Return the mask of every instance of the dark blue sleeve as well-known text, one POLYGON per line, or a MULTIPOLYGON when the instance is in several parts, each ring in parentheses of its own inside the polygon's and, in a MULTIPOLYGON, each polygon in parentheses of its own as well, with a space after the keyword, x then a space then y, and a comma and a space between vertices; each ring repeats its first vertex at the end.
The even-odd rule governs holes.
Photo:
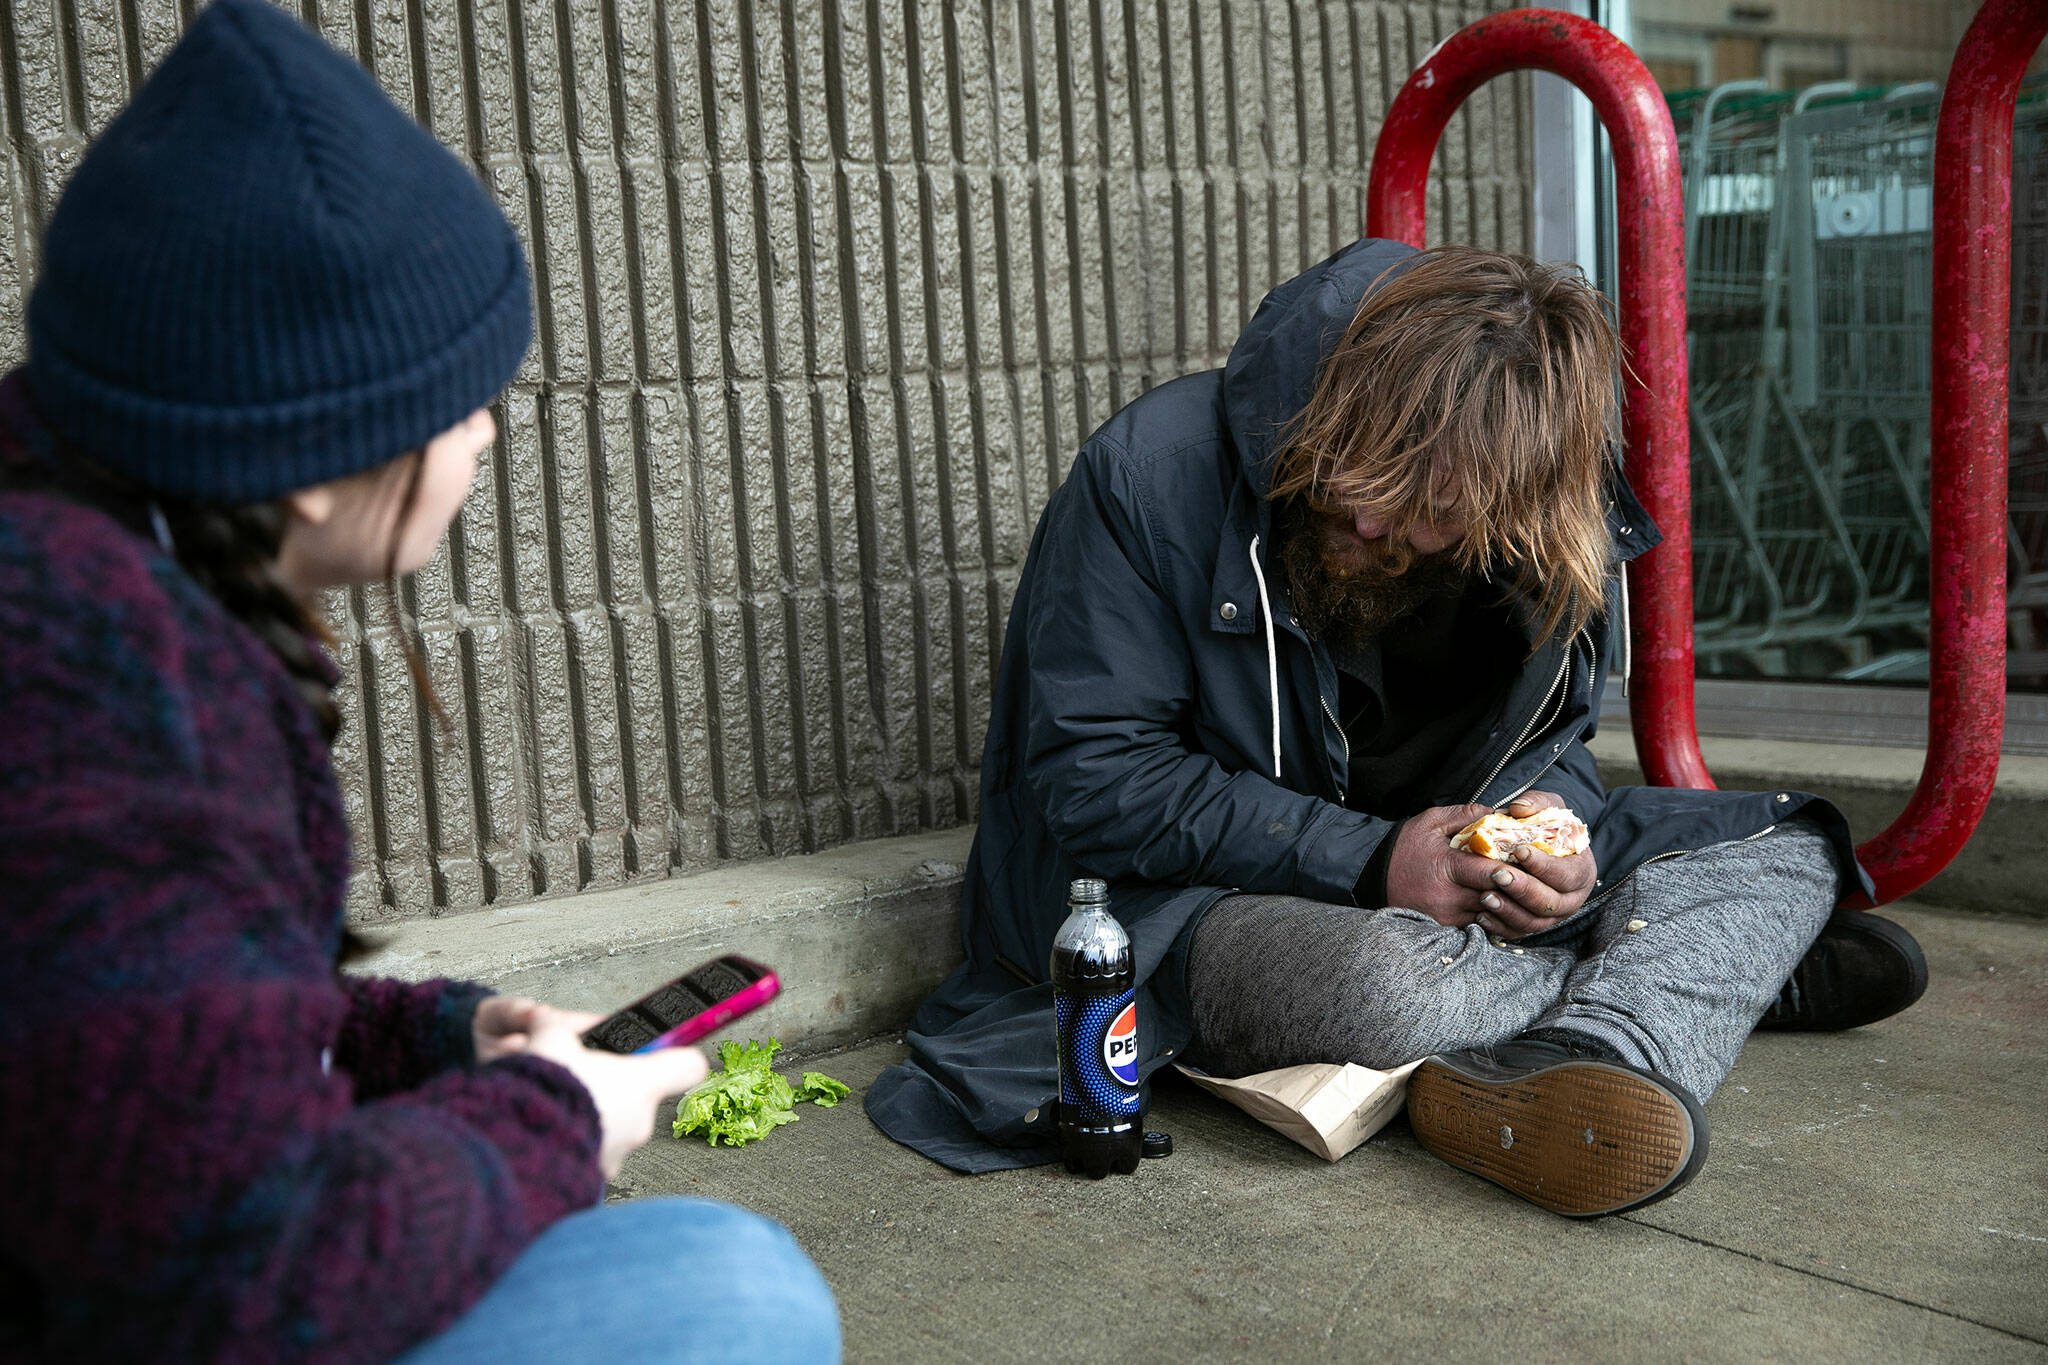
POLYGON ((1182 620, 1160 575, 1142 500, 1119 450, 1099 442, 1084 449, 1070 476, 1048 505, 1030 591, 1019 598, 1031 666, 1023 771, 1029 794, 1064 851, 1098 875, 1184 885, 1220 885, 1350 904, 1361 872, 1391 824, 1283 786, 1255 771, 1230 771, 1188 742, 1198 681, 1182 620))

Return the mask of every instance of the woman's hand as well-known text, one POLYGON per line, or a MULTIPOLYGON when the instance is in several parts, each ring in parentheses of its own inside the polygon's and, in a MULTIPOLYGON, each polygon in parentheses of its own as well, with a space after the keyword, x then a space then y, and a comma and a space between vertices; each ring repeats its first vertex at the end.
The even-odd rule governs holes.
MULTIPOLYGON (((473 1023, 473 1034, 476 1063, 482 1065, 526 1050, 536 1011, 546 1008, 530 998, 492 995, 478 1002, 473 1023)), ((568 1022, 579 1032, 600 1022, 601 1016, 574 1011, 552 1010, 553 1014, 568 1022)))
POLYGON ((523 1052, 553 1061, 571 1072, 590 1094, 599 1114, 601 1130, 600 1162, 606 1180, 615 1177, 625 1157, 651 1137, 656 1109, 665 1098, 684 1092, 702 1081, 710 1071, 705 1056, 695 1047, 672 1047, 645 1054, 621 1055, 584 1047, 579 1036, 600 1018, 526 1001, 523 1052))

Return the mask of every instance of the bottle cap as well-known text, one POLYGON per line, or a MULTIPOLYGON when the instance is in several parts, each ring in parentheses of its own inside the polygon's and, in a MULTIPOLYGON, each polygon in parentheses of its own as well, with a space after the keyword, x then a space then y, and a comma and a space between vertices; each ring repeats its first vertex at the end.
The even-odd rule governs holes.
POLYGON ((1108 899, 1108 890, 1106 881, 1092 878, 1075 878, 1070 883, 1070 901, 1076 903, 1106 904, 1108 899))
POLYGON ((1143 1136, 1141 1146, 1141 1157, 1146 1158, 1162 1158, 1170 1155, 1173 1150, 1173 1139, 1169 1133, 1158 1131, 1148 1131, 1143 1136))

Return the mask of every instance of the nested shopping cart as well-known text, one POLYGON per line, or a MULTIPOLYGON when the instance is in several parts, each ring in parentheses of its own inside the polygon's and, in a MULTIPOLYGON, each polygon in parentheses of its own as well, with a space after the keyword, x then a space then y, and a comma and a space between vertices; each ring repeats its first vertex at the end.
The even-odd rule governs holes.
MULTIPOLYGON (((1670 97, 1686 188, 1696 647, 1704 673, 1780 672, 1793 665, 1851 680, 1926 676, 1933 150, 1940 87, 1933 83, 1856 90, 1842 82, 1766 97, 1752 80, 1670 97)), ((2013 677, 2048 676, 2048 415, 2042 318, 2048 311, 2048 174, 2040 158, 2048 81, 2022 85, 2015 120, 2011 522, 2013 677)))
POLYGON ((1783 618, 1787 607, 1775 567, 1758 533, 1746 481, 1746 441, 1763 316, 1779 174, 1779 129, 1788 97, 1771 93, 1762 80, 1744 80, 1669 98, 1685 190, 1686 336, 1693 469, 1695 617, 1699 636, 1710 641, 1754 639, 1760 626, 1783 618))
POLYGON ((2048 686, 2048 80, 2029 82, 2015 115, 2013 201, 2013 279, 2010 459, 2010 524, 2009 675, 2048 686))
MULTIPOLYGON (((1929 748, 1920 783, 1903 814, 1858 853, 1876 881, 1880 903, 1911 892, 1948 863, 1974 830, 1995 780, 2003 721, 2006 622, 2007 438, 2013 112, 2022 74, 2048 28, 2048 0, 1989 0, 1965 36, 1949 75, 1933 150, 1930 573, 1931 606, 1929 748)), ((1498 74, 1533 67, 1560 75, 1589 96, 1612 141, 1617 186, 1622 341, 1632 364, 1623 386, 1627 473, 1667 538, 1627 570, 1637 613, 1629 626, 1638 670, 1629 714, 1645 772, 1657 784, 1711 787, 1695 729, 1683 188, 1672 118, 1642 63, 1610 33, 1585 19, 1555 11, 1517 10, 1486 16, 1439 45, 1410 77, 1386 115, 1374 157, 1368 196, 1368 232, 1422 244, 1428 164, 1450 115, 1476 87, 1498 74)))
POLYGON ((1928 551, 1928 424, 1931 398, 1932 200, 1939 87, 1929 83, 1892 89, 1879 98, 1796 114, 1786 126, 1786 345, 1779 381, 1797 415, 1802 448, 1815 450, 1856 568, 1835 594, 1841 635, 1889 642, 1894 647, 1840 672, 1843 677, 1908 676, 1923 667, 1928 551))
POLYGON ((1833 82, 1792 94, 1767 94, 1750 80, 1671 100, 1685 175, 1697 646, 1703 671, 1784 672, 1789 649, 1803 649, 1800 668, 1856 677, 1924 667, 1927 523, 1925 498, 1929 280, 1928 202, 1936 85, 1867 90, 1833 82))

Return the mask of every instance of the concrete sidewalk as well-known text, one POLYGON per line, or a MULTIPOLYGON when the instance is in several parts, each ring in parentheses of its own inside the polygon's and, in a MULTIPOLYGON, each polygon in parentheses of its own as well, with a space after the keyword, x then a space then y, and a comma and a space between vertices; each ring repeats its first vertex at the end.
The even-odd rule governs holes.
MULTIPOLYGON (((850 1361, 1273 1360, 1320 1359, 1557 1360, 2048 1361, 2048 937, 2032 923, 1892 906, 1927 947, 1933 984, 1916 1010, 1868 1029, 1837 1036, 1758 1035, 1709 1109, 1713 1145, 1705 1172, 1674 1200, 1597 1224, 1558 1220, 1426 1155, 1401 1121, 1333 1167, 1186 1085, 1161 1086, 1147 1125, 1174 1133, 1175 1155, 1098 1185, 1045 1168, 971 1178, 951 1174, 880 1136, 855 1103, 818 1111, 741 1151, 659 1137, 627 1163, 618 1196, 681 1192, 729 1198, 785 1221, 820 1264, 841 1298, 850 1361)), ((860 1091, 903 1051, 891 1038, 814 1062, 860 1091)))

